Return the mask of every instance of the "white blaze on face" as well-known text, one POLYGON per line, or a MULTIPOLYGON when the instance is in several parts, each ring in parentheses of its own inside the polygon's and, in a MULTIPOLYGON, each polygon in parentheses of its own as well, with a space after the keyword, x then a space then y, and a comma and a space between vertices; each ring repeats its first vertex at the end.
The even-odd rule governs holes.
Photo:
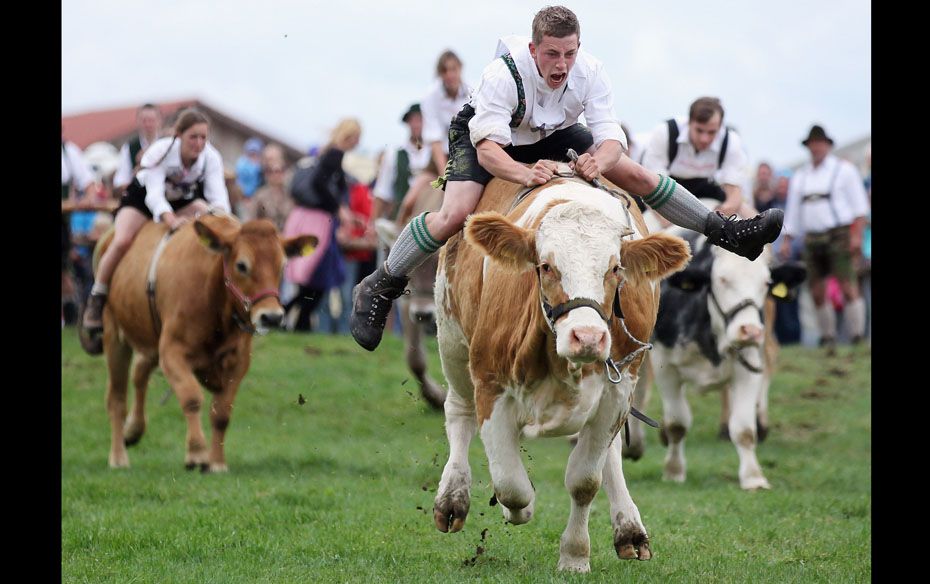
POLYGON ((771 257, 768 245, 755 262, 716 247, 713 248, 714 260, 711 272, 711 280, 712 290, 722 310, 728 312, 747 299, 752 300, 756 306, 741 309, 726 326, 723 317, 708 298, 712 325, 721 350, 734 346, 738 348, 742 346, 760 346, 764 337, 764 325, 757 307, 762 308, 768 291, 770 276, 768 265, 771 257))
MULTIPOLYGON (((554 206, 542 221, 536 236, 536 246, 540 263, 549 263, 560 276, 560 285, 568 300, 584 298, 603 306, 605 298, 605 278, 620 255, 621 237, 625 226, 585 203, 571 202, 554 206)), ((593 308, 581 307, 570 311, 556 322, 555 329, 557 355, 575 362, 587 362, 606 359, 609 354, 611 340, 607 324, 593 308)), ((553 308, 565 299, 546 298, 553 308)))

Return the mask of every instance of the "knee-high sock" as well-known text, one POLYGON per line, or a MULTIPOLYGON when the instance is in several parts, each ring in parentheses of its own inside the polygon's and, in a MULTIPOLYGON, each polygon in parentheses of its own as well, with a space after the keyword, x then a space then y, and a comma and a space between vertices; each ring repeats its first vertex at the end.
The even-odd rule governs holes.
POLYGON ((426 227, 425 217, 428 213, 426 212, 415 217, 407 224, 398 237, 391 249, 386 262, 387 272, 393 276, 406 277, 416 268, 424 262, 438 250, 444 242, 440 242, 433 238, 426 227))
POLYGON ((863 298, 860 297, 855 300, 848 302, 844 310, 844 319, 846 323, 846 329, 851 338, 864 336, 865 326, 865 303, 863 298))
POLYGON ((836 335, 836 316, 834 308, 832 304, 829 300, 825 300, 822 306, 816 308, 818 324, 822 338, 826 338, 835 339, 836 335))
POLYGON ((643 197, 644 202, 666 219, 677 225, 704 234, 707 217, 711 212, 690 192, 668 176, 660 175, 659 184, 653 192, 643 197))

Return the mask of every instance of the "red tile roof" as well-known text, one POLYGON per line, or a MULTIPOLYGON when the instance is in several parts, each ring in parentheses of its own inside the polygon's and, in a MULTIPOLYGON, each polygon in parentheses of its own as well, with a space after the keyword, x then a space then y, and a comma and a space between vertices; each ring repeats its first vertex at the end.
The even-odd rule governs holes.
MULTIPOLYGON (((64 139, 74 142, 78 146, 83 149, 93 143, 101 141, 114 141, 119 140, 136 131, 136 113, 139 105, 114 109, 93 111, 86 113, 68 116, 62 116, 62 135, 64 139)), ((180 109, 199 103, 194 99, 157 104, 164 118, 167 119, 180 109)))

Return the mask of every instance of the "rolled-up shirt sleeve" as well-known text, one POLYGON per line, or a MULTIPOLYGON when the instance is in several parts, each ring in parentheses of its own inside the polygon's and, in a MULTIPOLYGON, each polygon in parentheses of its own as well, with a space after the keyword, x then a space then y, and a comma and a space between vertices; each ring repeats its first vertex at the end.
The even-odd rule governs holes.
POLYGON ((216 151, 211 149, 206 154, 205 164, 207 165, 206 175, 204 178, 204 196, 207 201, 212 207, 221 209, 228 213, 232 212, 228 192, 226 187, 223 164, 221 155, 216 151))
POLYGON ((476 112, 469 122, 469 129, 471 142, 477 149, 477 144, 484 139, 489 139, 503 146, 509 145, 513 141, 510 126, 512 115, 517 107, 517 91, 514 79, 502 60, 499 66, 489 67, 486 71, 472 98, 471 102, 476 112))
POLYGON ((145 175, 145 184, 146 190, 145 203, 153 215, 155 222, 161 222, 161 214, 173 211, 165 196, 165 174, 164 169, 160 166, 146 170, 145 175))
POLYGON ((584 117, 592 134, 595 148, 599 147, 601 143, 607 140, 615 140, 621 143, 624 149, 628 148, 626 136, 621 127, 620 121, 616 117, 613 110, 613 104, 611 86, 609 79, 602 66, 598 65, 594 71, 594 78, 583 103, 584 117))

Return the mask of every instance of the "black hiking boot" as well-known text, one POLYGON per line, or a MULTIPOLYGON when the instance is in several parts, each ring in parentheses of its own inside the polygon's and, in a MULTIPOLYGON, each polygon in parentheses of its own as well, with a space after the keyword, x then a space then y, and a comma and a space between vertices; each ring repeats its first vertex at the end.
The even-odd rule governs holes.
POLYGON ((710 242, 726 250, 754 261, 761 253, 765 244, 773 242, 778 236, 783 225, 784 213, 782 209, 770 209, 750 219, 736 219, 736 214, 726 218, 718 212, 711 212, 706 221, 704 232, 710 242))
POLYGON ((380 343, 388 314, 392 305, 392 301, 403 294, 410 278, 392 276, 386 271, 386 266, 382 265, 374 272, 365 277, 353 290, 353 309, 350 315, 350 330, 353 337, 359 345, 369 351, 373 351, 380 343))

